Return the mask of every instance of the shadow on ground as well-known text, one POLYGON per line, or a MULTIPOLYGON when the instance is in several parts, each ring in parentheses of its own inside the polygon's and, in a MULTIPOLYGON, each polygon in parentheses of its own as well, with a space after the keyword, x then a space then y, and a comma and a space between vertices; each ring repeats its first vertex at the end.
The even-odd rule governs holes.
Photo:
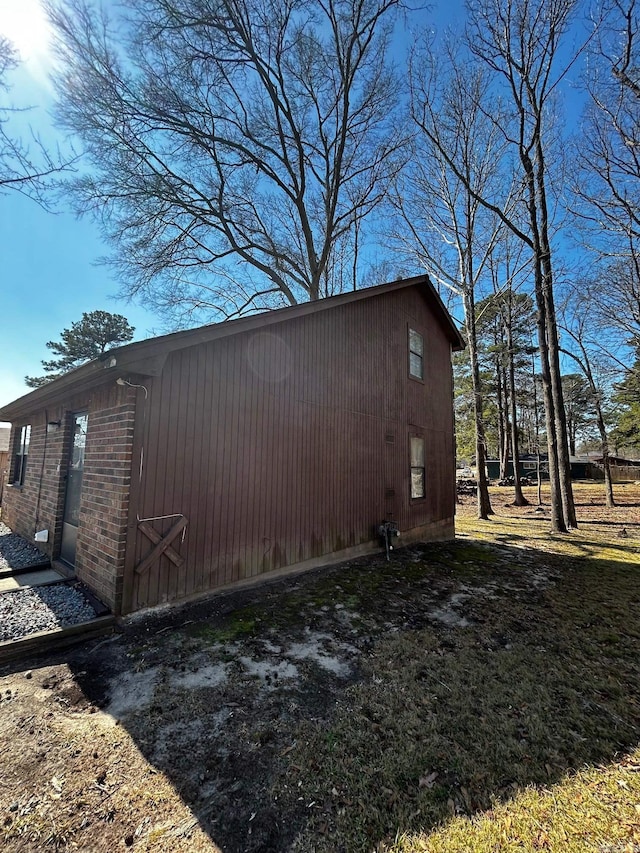
MULTIPOLYGON (((609 761, 640 741, 640 590, 637 564, 564 558, 537 551, 460 541, 397 550, 391 563, 372 557, 128 624, 122 635, 64 657, 85 702, 117 718, 149 763, 166 776, 216 846, 225 851, 368 851, 396 833, 430 829, 455 814, 472 814, 511 797, 526 784, 551 785, 573 769, 609 761)), ((190 850, 187 839, 174 845, 174 850, 190 850)), ((145 837, 130 835, 132 845, 145 837)))

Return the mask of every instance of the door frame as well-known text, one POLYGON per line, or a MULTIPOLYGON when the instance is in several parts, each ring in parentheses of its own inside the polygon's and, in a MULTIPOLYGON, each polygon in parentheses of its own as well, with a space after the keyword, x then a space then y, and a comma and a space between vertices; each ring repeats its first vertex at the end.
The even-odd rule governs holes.
MULTIPOLYGON (((67 502, 69 490, 69 474, 72 463, 72 456, 74 449, 75 425, 80 417, 86 417, 85 450, 86 454, 86 435, 88 428, 89 413, 87 409, 83 408, 67 413, 67 439, 64 444, 61 466, 61 499, 59 552, 58 558, 68 566, 75 569, 76 558, 77 536, 80 526, 79 522, 76 528, 76 539, 73 545, 73 562, 63 555, 65 524, 65 515, 67 508, 67 502)), ((78 504, 77 509, 79 514, 82 503, 82 480, 77 498, 78 504)), ((84 478, 85 459, 83 455, 82 466, 82 473, 84 478)))

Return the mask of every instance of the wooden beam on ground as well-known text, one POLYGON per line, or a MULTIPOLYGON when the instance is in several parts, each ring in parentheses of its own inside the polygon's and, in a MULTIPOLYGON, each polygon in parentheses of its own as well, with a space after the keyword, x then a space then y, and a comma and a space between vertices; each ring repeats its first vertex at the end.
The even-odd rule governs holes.
POLYGON ((29 657, 36 654, 49 653, 57 649, 78 643, 87 641, 114 631, 115 619, 113 615, 108 615, 67 627, 37 632, 18 639, 0 642, 0 663, 29 657))

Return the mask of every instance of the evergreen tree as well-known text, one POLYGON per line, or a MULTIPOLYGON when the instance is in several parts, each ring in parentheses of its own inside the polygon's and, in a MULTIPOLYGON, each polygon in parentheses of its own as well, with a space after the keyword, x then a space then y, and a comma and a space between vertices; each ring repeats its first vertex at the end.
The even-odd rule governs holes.
POLYGON ((621 404, 621 412, 612 435, 613 440, 617 448, 625 448, 636 451, 640 451, 640 339, 635 344, 635 359, 633 364, 628 370, 624 379, 616 387, 616 393, 613 398, 615 402, 621 404))
POLYGON ((48 361, 43 360, 42 364, 47 375, 39 377, 25 376, 25 382, 30 387, 37 388, 57 378, 87 361, 97 358, 107 350, 131 340, 135 330, 124 316, 99 310, 83 314, 82 319, 72 324, 70 328, 62 330, 60 342, 50 341, 45 345, 59 357, 48 361))
POLYGON ((577 437, 582 430, 594 421, 595 417, 594 402, 594 393, 587 380, 581 374, 575 373, 562 375, 563 394, 564 396, 570 454, 575 456, 577 437))

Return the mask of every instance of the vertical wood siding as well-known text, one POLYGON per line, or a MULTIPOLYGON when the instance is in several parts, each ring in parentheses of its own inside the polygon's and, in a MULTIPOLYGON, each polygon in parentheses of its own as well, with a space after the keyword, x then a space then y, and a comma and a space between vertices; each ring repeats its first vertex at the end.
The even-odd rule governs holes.
MULTIPOLYGON (((252 331, 169 354, 162 376, 149 380, 143 429, 144 467, 136 514, 141 518, 183 514, 189 520, 184 541, 173 545, 187 560, 179 570, 164 557, 134 582, 133 609, 175 599, 371 541, 381 520, 392 517, 404 531, 454 516, 453 437, 450 343, 416 287, 411 287, 252 331), (409 498, 409 429, 421 429, 426 445, 426 499, 412 502, 409 498), (425 382, 408 377, 407 333, 409 324, 423 334, 425 342, 425 382)), ((138 564, 149 550, 149 541, 137 533, 134 564, 138 564)), ((167 532, 176 518, 157 519, 151 523, 161 533, 167 532)))

